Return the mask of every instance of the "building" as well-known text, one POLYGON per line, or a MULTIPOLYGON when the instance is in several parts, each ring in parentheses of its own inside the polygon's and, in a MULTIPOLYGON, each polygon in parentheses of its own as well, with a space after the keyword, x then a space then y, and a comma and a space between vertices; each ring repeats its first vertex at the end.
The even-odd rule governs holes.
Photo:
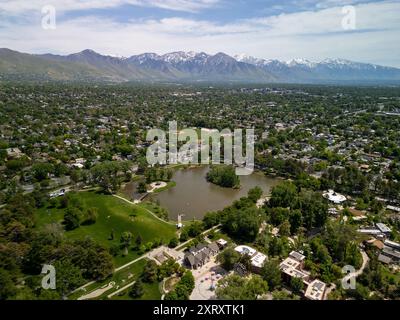
POLYGON ((282 277, 285 282, 290 283, 292 278, 300 278, 303 282, 306 287, 306 289, 304 293, 304 297, 311 300, 324 300, 325 296, 326 284, 323 282, 317 279, 310 281, 310 273, 304 270, 303 271, 304 266, 305 256, 299 252, 293 250, 286 259, 281 262, 280 267, 282 273, 282 277))
POLYGON ((242 246, 237 246, 234 250, 242 255, 246 255, 245 254, 251 257, 253 257, 257 251, 254 249, 248 246, 240 245, 242 246))
POLYGON ((386 264, 399 264, 400 262, 400 244, 389 240, 385 240, 383 248, 379 256, 378 255, 378 260, 386 264))
POLYGON ((184 260, 184 264, 185 264, 191 269, 196 269, 201 267, 208 262, 209 262, 212 257, 219 253, 219 247, 215 242, 207 245, 205 244, 200 244, 195 247, 191 247, 185 255, 184 260))
POLYGON ((234 250, 242 255, 246 255, 250 257, 251 268, 251 271, 256 273, 260 273, 262 268, 264 264, 267 260, 267 256, 264 254, 248 246, 240 245, 242 246, 237 246, 234 250))
POLYGON ((335 192, 334 190, 328 190, 328 191, 323 193, 323 197, 327 199, 335 204, 340 204, 346 201, 347 200, 345 196, 335 192))
POLYGON ((19 148, 8 148, 7 150, 6 148, 7 156, 10 159, 17 159, 23 156, 24 155, 19 148))
POLYGON ((383 234, 388 235, 391 233, 391 229, 384 224, 382 223, 376 223, 376 226, 383 234))
POLYGON ((286 259, 281 262, 280 267, 280 268, 282 272, 282 276, 284 281, 289 282, 293 277, 300 278, 304 281, 303 282, 308 280, 309 278, 309 273, 305 271, 303 271, 305 256, 298 252, 294 251, 292 251, 286 259))
POLYGON ((262 268, 264 264, 267 260, 267 256, 262 253, 258 252, 251 258, 251 262, 252 270, 253 272, 260 273, 262 268))
POLYGON ((221 251, 223 249, 227 246, 228 242, 227 241, 223 239, 220 239, 216 241, 216 243, 219 247, 221 251))
POLYGON ((326 285, 325 283, 321 281, 316 279, 309 284, 306 290, 304 295, 305 297, 306 298, 310 300, 324 300, 325 291, 326 289, 326 285))

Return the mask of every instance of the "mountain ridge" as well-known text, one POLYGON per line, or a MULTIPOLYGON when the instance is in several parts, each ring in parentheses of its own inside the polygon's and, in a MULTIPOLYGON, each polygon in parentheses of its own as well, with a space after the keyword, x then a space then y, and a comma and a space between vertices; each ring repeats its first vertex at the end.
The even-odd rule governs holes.
POLYGON ((23 53, 5 48, 0 48, 0 78, 63 80, 88 80, 120 82, 133 81, 150 82, 159 81, 186 81, 235 82, 260 82, 312 83, 328 81, 400 81, 400 69, 396 68, 352 61, 344 59, 327 59, 317 62, 299 58, 288 61, 282 61, 274 59, 262 59, 244 55, 231 56, 221 52, 214 55, 203 52, 191 52, 177 51, 161 55, 154 53, 146 53, 124 57, 115 57, 98 53, 90 49, 86 49, 80 52, 67 55, 43 54, 33 54, 23 53))

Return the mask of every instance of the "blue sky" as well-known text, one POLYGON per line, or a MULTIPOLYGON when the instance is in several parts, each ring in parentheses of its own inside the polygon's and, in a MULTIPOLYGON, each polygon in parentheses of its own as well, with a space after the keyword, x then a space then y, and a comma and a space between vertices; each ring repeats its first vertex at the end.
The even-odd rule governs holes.
POLYGON ((315 61, 327 58, 340 58, 400 67, 400 18, 400 0, 285 0, 281 1, 263 0, 32 0, 0 0, 0 46, 26 52, 37 53, 47 52, 65 54, 79 51, 90 48, 104 54, 126 56, 146 52, 163 53, 173 51, 204 51, 210 53, 222 51, 232 55, 242 53, 262 58, 287 60, 300 57, 315 61), (41 11, 44 5, 53 5, 56 10, 56 28, 52 30, 43 29, 41 21, 45 17, 41 11), (355 29, 344 28, 343 23, 348 17, 353 24, 355 29), (348 5, 354 14, 349 16, 349 12, 348 5))

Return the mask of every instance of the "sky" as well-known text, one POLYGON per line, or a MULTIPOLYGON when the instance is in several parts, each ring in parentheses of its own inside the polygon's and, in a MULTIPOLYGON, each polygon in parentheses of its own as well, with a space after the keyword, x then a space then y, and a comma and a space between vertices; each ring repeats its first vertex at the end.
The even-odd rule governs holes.
POLYGON ((212 54, 223 52, 231 55, 244 54, 260 58, 286 60, 297 58, 319 61, 328 58, 338 58, 389 66, 400 67, 400 0, 283 0, 279 1, 263 0, 0 0, 0 47, 31 53, 71 54, 88 48, 103 54, 128 57, 132 55, 147 52, 164 53, 178 51, 188 51, 205 52, 212 54), (55 16, 49 15, 54 7, 55 16))

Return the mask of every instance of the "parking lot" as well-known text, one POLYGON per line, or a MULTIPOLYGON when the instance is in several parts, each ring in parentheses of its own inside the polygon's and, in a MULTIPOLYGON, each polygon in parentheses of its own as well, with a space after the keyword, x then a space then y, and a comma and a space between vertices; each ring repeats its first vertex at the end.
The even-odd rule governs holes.
POLYGON ((202 267, 196 270, 192 270, 193 275, 195 279, 195 287, 190 297, 190 300, 211 300, 215 298, 215 289, 217 282, 227 275, 227 273, 224 269, 219 266, 214 257, 211 261, 206 264, 202 267))

